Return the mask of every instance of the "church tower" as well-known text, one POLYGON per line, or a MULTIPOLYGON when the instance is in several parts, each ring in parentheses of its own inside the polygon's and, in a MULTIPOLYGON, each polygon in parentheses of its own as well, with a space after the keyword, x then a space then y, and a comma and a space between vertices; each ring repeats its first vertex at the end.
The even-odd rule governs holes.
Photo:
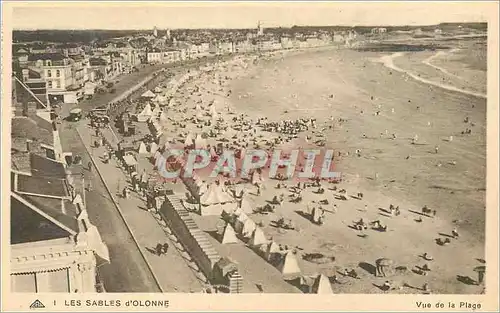
POLYGON ((257 36, 263 36, 264 32, 264 30, 260 21, 258 22, 257 31, 257 36))

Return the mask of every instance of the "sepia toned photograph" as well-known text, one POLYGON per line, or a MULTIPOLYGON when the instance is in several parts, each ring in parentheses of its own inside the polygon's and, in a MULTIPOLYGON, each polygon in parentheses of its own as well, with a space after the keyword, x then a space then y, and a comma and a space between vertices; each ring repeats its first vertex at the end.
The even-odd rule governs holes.
MULTIPOLYGON (((124 307, 124 302, 101 302, 85 295, 159 294, 214 294, 425 295, 498 295, 498 145, 498 125, 498 9, 498 2, 368 2, 178 2, 69 3, 7 2, 3 11, 2 163, 2 229, 3 281, 8 293, 28 301, 19 305, 31 309, 124 307), (82 296, 75 302, 35 296, 50 293, 82 296)), ((482 310, 487 298, 461 299, 440 306, 433 300, 431 309, 482 310)), ((127 309, 158 309, 168 307, 168 297, 140 300, 127 309)), ((407 309, 428 309, 426 297, 408 304, 407 309)))

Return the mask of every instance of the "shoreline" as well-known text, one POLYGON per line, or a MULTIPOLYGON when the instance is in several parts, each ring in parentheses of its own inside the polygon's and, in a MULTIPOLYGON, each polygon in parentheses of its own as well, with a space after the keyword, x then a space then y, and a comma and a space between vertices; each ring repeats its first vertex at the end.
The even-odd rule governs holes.
MULTIPOLYGON (((380 58, 380 62, 381 62, 388 68, 407 75, 415 80, 425 84, 430 85, 450 91, 464 94, 484 99, 487 99, 487 95, 485 94, 464 90, 453 86, 435 82, 431 80, 420 77, 411 72, 398 67, 394 64, 393 60, 400 57, 405 54, 401 52, 397 52, 389 56, 384 56, 380 58)), ((430 65, 430 66, 442 71, 442 69, 436 66, 430 65)), ((451 75, 446 70, 446 74, 451 75)))

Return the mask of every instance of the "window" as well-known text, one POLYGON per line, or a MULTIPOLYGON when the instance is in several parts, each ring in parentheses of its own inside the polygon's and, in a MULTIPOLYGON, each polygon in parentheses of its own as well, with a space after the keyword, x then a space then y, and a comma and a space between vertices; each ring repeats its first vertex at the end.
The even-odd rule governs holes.
POLYGON ((19 292, 36 293, 37 291, 35 274, 20 274, 16 275, 11 275, 11 287, 13 292, 19 292))
POLYGON ((47 70, 47 77, 52 77, 51 70, 47 70))
POLYGON ((56 88, 61 88, 61 84, 60 81, 56 81, 56 88))
POLYGON ((60 77, 60 70, 56 70, 56 77, 60 77))
POLYGON ((48 81, 47 84, 47 86, 48 88, 52 88, 53 84, 52 81, 48 81))

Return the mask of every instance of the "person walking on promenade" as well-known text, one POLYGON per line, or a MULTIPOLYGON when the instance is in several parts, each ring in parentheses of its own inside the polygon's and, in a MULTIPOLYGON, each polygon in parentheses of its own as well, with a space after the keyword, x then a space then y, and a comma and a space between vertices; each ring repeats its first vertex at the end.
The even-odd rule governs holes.
POLYGON ((162 247, 162 250, 164 254, 167 254, 169 248, 169 244, 168 243, 164 243, 162 247))
POLYGON ((92 184, 91 180, 88 180, 87 183, 87 191, 90 191, 88 192, 92 191, 92 184))
POLYGON ((155 250, 158 256, 161 256, 163 253, 163 245, 160 243, 159 242, 156 246, 155 250))

